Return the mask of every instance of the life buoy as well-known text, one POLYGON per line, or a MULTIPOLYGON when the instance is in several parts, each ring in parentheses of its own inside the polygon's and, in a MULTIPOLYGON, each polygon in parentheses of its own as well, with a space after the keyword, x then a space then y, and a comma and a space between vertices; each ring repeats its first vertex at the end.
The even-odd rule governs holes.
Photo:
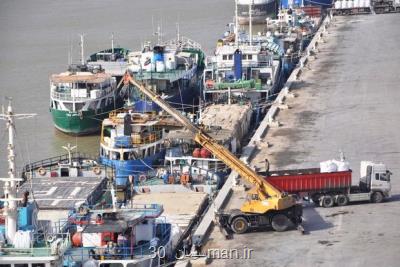
POLYGON ((53 235, 49 235, 47 238, 47 242, 50 243, 51 243, 56 240, 56 237, 53 235))
POLYGON ((99 166, 95 166, 94 168, 93 166, 93 171, 96 175, 100 175, 101 173, 101 168, 99 166))
POLYGON ((38 173, 42 176, 46 175, 46 170, 42 167, 41 166, 38 170, 38 173))
POLYGON ((144 183, 147 179, 146 175, 142 174, 139 176, 139 182, 144 183))
POLYGON ((214 81, 212 80, 207 80, 206 83, 206 87, 207 89, 211 89, 214 88, 214 81))

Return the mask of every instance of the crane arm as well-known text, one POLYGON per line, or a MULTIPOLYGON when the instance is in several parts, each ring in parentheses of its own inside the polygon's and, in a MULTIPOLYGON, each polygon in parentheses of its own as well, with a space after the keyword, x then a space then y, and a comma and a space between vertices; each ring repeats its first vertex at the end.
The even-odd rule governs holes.
POLYGON ((256 191, 260 200, 263 200, 269 197, 275 197, 280 198, 282 193, 277 189, 266 181, 253 170, 229 151, 228 149, 214 141, 210 136, 205 133, 198 127, 192 124, 189 119, 173 108, 164 100, 158 95, 133 79, 130 74, 126 73, 124 77, 124 83, 127 84, 129 83, 136 87, 144 94, 151 99, 158 105, 172 116, 191 132, 195 137, 195 141, 210 151, 218 158, 223 161, 226 165, 238 173, 243 178, 257 187, 256 191))

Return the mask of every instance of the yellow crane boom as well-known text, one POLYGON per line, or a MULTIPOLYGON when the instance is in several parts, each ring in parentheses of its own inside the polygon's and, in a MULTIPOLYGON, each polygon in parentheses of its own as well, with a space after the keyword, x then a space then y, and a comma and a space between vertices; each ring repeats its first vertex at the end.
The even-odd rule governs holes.
POLYGON ((245 212, 258 213, 263 214, 270 210, 280 210, 288 208, 296 204, 293 197, 281 192, 234 155, 227 149, 215 141, 201 129, 193 124, 183 115, 172 107, 158 95, 143 85, 134 80, 130 74, 126 73, 123 79, 124 85, 131 84, 134 86, 182 124, 186 128, 193 133, 195 141, 207 149, 226 164, 230 168, 235 171, 244 179, 251 183, 255 187, 249 191, 250 198, 245 202, 241 208, 241 211, 245 212))

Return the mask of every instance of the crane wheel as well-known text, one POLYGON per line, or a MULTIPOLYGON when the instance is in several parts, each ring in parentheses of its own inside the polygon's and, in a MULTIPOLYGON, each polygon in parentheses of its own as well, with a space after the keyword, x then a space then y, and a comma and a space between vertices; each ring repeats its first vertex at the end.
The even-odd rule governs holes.
POLYGON ((329 208, 333 206, 334 204, 334 200, 332 196, 330 195, 324 195, 326 196, 322 196, 320 200, 320 204, 322 207, 329 208))
POLYGON ((348 198, 344 195, 341 194, 341 195, 336 196, 336 202, 338 206, 344 206, 348 204, 348 198))
POLYGON ((381 203, 383 200, 383 196, 381 192, 374 192, 371 197, 371 201, 374 203, 381 203))
POLYGON ((280 232, 286 231, 290 226, 290 221, 288 217, 286 215, 282 214, 277 214, 272 217, 271 224, 272 227, 275 231, 280 232))
POLYGON ((248 224, 247 220, 243 217, 239 216, 239 217, 234 218, 231 224, 231 229, 237 234, 241 234, 245 233, 248 229, 248 224))

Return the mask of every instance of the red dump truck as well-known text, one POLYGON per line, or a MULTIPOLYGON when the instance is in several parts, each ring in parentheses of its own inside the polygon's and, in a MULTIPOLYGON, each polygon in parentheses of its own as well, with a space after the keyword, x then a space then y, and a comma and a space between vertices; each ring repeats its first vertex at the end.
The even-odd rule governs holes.
POLYGON ((360 172, 361 176, 358 180, 357 186, 352 184, 352 171, 326 172, 321 172, 320 168, 273 171, 266 173, 259 173, 265 175, 267 181, 277 188, 285 192, 292 194, 309 197, 315 204, 325 207, 331 207, 335 205, 342 206, 346 205, 350 202, 359 201, 370 201, 376 203, 382 202, 386 198, 390 197, 391 186, 390 179, 391 172, 387 170, 385 165, 381 163, 375 163, 367 161, 362 161, 360 172))

